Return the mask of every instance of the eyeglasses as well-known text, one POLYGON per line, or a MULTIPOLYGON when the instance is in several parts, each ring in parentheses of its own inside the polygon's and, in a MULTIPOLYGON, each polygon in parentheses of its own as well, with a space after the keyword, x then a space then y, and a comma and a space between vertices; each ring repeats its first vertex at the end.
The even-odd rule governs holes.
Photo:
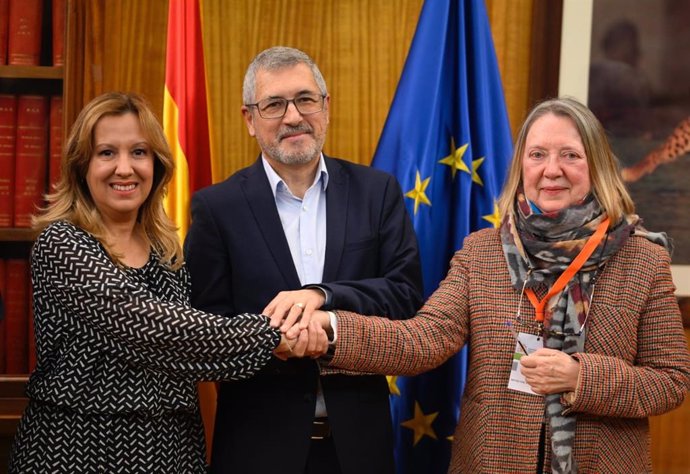
MULTIPOLYGON (((543 321, 539 321, 537 324, 539 333, 544 337, 556 337, 563 338, 571 336, 574 337, 578 337, 582 335, 585 329, 588 320, 594 294, 596 280, 592 279, 590 295, 586 311, 584 320, 580 327, 579 331, 576 332, 572 331, 559 331, 544 327, 543 321)), ((523 321, 520 316, 521 314, 521 309, 527 281, 525 278, 520 296, 517 311, 516 320, 524 324, 530 325, 534 323, 530 321, 523 321)))
POLYGON ((273 97, 267 98, 252 104, 245 104, 246 107, 256 107, 260 116, 265 119, 276 119, 284 117, 287 111, 288 104, 292 102, 297 110, 302 115, 311 115, 322 111, 324 107, 324 103, 325 95, 307 93, 298 96, 292 99, 287 99, 280 97, 273 97))

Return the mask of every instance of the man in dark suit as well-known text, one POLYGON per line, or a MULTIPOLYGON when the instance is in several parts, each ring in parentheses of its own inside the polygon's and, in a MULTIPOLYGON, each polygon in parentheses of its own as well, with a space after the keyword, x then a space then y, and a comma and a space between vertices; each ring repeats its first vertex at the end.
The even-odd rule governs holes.
MULTIPOLYGON (((252 166, 239 171, 225 181, 195 193, 192 202, 192 224, 185 243, 186 259, 192 278, 192 303, 196 308, 230 317, 241 312, 265 312, 276 321, 300 317, 306 322, 314 310, 335 308, 399 318, 411 317, 421 304, 422 281, 416 238, 396 179, 383 172, 323 155, 330 100, 323 77, 309 56, 293 48, 275 47, 260 53, 249 67, 244 82, 242 111, 250 134, 255 137, 263 153, 252 166)), ((320 367, 315 360, 309 359, 273 360, 259 375, 250 380, 222 383, 219 394, 212 457, 212 473, 309 474, 315 473, 376 474, 393 472, 393 440, 386 379, 382 376, 350 375, 320 367)))

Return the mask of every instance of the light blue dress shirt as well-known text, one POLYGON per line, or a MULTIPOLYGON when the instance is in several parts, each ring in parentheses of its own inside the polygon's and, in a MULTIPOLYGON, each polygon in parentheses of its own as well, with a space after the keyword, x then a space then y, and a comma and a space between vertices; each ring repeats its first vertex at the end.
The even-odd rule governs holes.
POLYGON ((322 283, 326 243, 326 190, 328 183, 328 174, 323 156, 321 156, 314 180, 302 199, 295 196, 283 180, 270 165, 266 159, 262 156, 262 162, 272 190, 284 232, 301 285, 316 284, 322 283))
MULTIPOLYGON (((322 280, 325 256, 326 238, 326 191, 329 177, 322 154, 313 183, 308 189, 302 199, 298 198, 291 192, 286 184, 262 155, 262 162, 274 196, 282 225, 300 281, 303 286, 309 284, 320 284, 322 280)), ((315 417, 325 417, 327 413, 320 380, 317 387, 315 417)), ((332 321, 336 318, 330 315, 332 321)))

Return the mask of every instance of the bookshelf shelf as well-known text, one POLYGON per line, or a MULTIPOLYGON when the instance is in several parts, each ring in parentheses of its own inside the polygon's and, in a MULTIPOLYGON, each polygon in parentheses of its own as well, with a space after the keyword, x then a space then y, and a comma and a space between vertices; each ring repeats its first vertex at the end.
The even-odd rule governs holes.
POLYGON ((25 398, 25 388, 28 381, 28 375, 24 374, 9 375, 5 374, 0 376, 0 399, 25 398))
POLYGON ((64 68, 62 67, 42 66, 22 66, 0 65, 0 78, 33 79, 62 80, 64 68))
POLYGON ((20 419, 28 401, 25 394, 25 390, 28 379, 28 375, 0 375, 0 437, 10 437, 14 435, 20 419))
MULTIPOLYGON (((33 242, 36 237, 36 234, 34 230, 30 228, 0 228, 0 242, 33 242)), ((0 382, 3 380, 0 378, 0 382)))

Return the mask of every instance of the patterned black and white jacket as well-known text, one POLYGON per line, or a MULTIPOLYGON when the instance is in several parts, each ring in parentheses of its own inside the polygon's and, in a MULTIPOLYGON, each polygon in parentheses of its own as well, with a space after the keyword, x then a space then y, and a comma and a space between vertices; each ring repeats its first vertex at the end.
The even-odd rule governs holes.
MULTIPOLYGON (((98 241, 86 232, 68 222, 56 222, 47 227, 38 238, 33 249, 31 262, 37 358, 37 366, 30 379, 27 391, 30 401, 15 442, 12 472, 58 472, 74 468, 66 465, 67 459, 77 460, 88 471, 89 456, 101 456, 98 465, 107 469, 127 459, 126 472, 139 472, 138 458, 143 472, 194 472, 203 462, 203 448, 197 402, 196 381, 247 378, 266 365, 280 338, 279 332, 269 327, 267 317, 246 314, 236 318, 225 318, 201 312, 189 306, 190 278, 185 268, 173 271, 161 264, 155 251, 142 268, 123 268, 114 264, 98 241), (178 444, 195 446, 188 465, 176 460, 174 466, 159 458, 178 444), (179 423, 165 423, 165 417, 192 416, 194 426, 186 433, 180 433, 179 423), (66 417, 78 421, 79 428, 61 445, 60 433, 66 417), (117 436, 124 437, 116 448, 110 445, 111 459, 103 465, 103 444, 114 443, 117 436), (75 448, 75 437, 98 438, 84 440, 75 448), (113 426, 126 419, 120 434, 113 426), (132 433, 144 434, 141 443, 132 433)), ((177 446, 177 450, 190 451, 189 446, 177 446)))

